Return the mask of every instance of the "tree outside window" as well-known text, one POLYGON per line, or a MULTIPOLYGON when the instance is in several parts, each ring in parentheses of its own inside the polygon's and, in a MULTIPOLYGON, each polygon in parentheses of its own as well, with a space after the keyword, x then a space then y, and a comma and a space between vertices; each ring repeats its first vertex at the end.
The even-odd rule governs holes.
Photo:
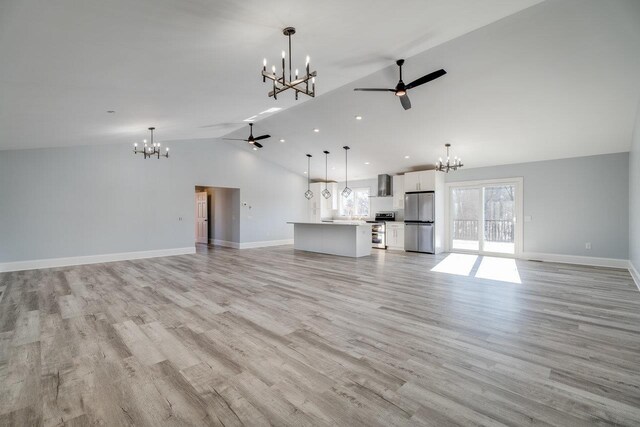
POLYGON ((347 198, 340 196, 340 216, 348 216, 369 217, 370 209, 370 200, 369 196, 370 190, 369 188, 355 188, 347 198))

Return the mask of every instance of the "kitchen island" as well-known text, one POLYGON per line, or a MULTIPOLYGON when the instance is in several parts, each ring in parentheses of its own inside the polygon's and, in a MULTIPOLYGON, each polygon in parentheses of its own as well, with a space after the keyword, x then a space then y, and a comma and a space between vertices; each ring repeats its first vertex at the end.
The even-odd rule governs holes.
POLYGON ((369 256, 371 253, 371 225, 361 221, 355 222, 342 222, 287 222, 294 225, 294 249, 327 254, 350 257, 358 257, 369 256))

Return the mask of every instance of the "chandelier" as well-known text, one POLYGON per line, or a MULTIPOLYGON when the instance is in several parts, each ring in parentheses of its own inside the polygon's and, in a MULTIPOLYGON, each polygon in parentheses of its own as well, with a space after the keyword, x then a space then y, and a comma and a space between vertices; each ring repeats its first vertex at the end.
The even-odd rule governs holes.
POLYGON ((276 66, 272 65, 271 72, 267 72, 267 58, 263 60, 262 78, 265 83, 267 78, 272 81, 272 91, 267 95, 276 99, 278 94, 292 88, 295 92, 295 99, 298 100, 298 92, 315 98, 315 83, 316 71, 310 71, 310 60, 309 56, 306 57, 305 74, 299 78, 298 68, 295 70, 295 74, 292 74, 291 55, 291 37, 296 31, 294 27, 287 27, 283 30, 283 34, 288 37, 288 62, 289 80, 286 79, 286 67, 285 62, 286 56, 286 52, 282 50, 282 68, 280 76, 276 74, 276 66), (309 81, 311 81, 311 90, 309 87, 309 81))
POLYGON ((453 163, 450 162, 449 150, 451 146, 448 142, 445 146, 447 151, 447 156, 446 163, 443 163, 443 159, 439 157, 439 161, 436 164, 435 170, 438 171, 447 173, 451 170, 455 171, 459 168, 464 166, 460 158, 454 157, 453 163))
POLYGON ((149 146, 146 139, 142 140, 144 145, 141 150, 138 150, 138 144, 134 142, 134 154, 143 154, 145 159, 150 158, 154 156, 158 159, 162 156, 168 158, 169 156, 169 147, 165 147, 164 155, 161 151, 161 143, 154 143, 153 138, 153 132, 155 129, 155 127, 148 127, 151 134, 150 139, 150 144, 149 146))

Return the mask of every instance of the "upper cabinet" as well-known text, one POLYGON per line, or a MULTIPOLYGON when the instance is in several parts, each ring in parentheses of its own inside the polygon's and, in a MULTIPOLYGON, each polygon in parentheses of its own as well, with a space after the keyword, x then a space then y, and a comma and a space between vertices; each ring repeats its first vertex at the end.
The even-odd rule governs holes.
POLYGON ((404 192, 421 191, 435 191, 436 175, 436 170, 425 171, 413 172, 405 173, 404 178, 404 192))
POLYGON ((393 209, 404 209, 404 192, 405 194, 404 186, 404 175, 394 175, 393 178, 392 189, 393 187, 393 209))

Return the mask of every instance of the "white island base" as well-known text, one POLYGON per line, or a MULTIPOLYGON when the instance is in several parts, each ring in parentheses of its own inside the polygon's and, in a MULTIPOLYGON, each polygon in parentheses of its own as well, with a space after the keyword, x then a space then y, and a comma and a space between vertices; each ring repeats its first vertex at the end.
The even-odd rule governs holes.
POLYGON ((371 253, 371 225, 366 223, 328 222, 288 222, 294 225, 294 249, 327 254, 350 257, 358 257, 369 256, 371 253))

